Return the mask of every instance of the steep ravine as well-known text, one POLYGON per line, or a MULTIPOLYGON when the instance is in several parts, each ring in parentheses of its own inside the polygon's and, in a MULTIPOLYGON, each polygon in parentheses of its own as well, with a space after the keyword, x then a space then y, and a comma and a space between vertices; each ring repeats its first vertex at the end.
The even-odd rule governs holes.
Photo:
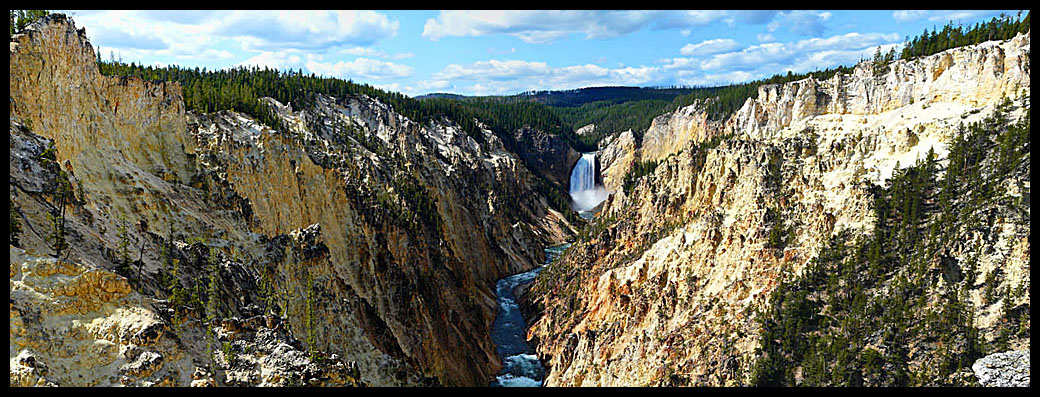
POLYGON ((314 108, 299 109, 264 98, 291 129, 277 132, 235 111, 204 114, 186 111, 179 84, 100 76, 86 32, 63 15, 51 15, 11 39, 11 195, 13 216, 23 230, 12 249, 11 318, 12 383, 61 385, 419 385, 486 385, 502 366, 489 335, 495 312, 494 282, 503 276, 531 269, 543 260, 543 247, 567 240, 571 228, 535 189, 534 175, 490 131, 484 131, 485 143, 478 143, 447 121, 420 125, 376 100, 362 96, 320 99, 314 108), (63 178, 69 179, 74 198, 65 206, 68 250, 56 261, 48 224, 61 196, 54 189, 63 178), (51 287, 55 272, 35 270, 41 266, 55 267, 70 277, 93 277, 118 295, 96 298, 91 288, 51 287), (198 305, 185 305, 179 294, 198 300, 198 305))

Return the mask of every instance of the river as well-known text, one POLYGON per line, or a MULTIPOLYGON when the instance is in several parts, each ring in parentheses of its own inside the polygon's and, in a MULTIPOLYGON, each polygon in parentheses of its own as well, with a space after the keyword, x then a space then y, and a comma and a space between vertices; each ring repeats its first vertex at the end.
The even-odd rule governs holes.
POLYGON ((539 360, 534 349, 526 342, 526 333, 527 323, 523 317, 513 291, 519 286, 532 282, 535 278, 551 261, 560 256, 570 243, 545 249, 546 259, 543 265, 529 271, 501 278, 496 284, 496 291, 498 306, 498 312, 494 322, 491 337, 496 346, 497 354, 503 359, 503 368, 491 383, 491 387, 541 387, 545 374, 545 368, 539 360))

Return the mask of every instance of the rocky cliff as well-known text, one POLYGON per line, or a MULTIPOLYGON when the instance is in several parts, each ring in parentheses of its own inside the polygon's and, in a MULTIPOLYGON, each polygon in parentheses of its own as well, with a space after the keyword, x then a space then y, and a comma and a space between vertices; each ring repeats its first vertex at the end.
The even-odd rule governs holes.
POLYGON ((412 385, 417 384, 484 385, 501 366, 488 334, 496 308, 492 288, 497 278, 539 265, 544 245, 563 241, 571 232, 566 220, 537 192, 533 174, 488 130, 482 144, 458 130, 450 120, 422 125, 399 115, 390 107, 366 96, 321 97, 307 110, 263 98, 290 130, 274 130, 245 115, 229 111, 207 114, 186 111, 179 84, 100 75, 85 31, 62 15, 51 15, 11 38, 11 223, 22 231, 11 237, 11 384, 104 385, 412 385))
MULTIPOLYGON (((797 279, 835 236, 874 234, 876 191, 900 171, 927 157, 930 150, 943 166, 952 143, 962 132, 958 125, 982 121, 1009 98, 1010 119, 1028 117, 1029 34, 1004 42, 990 42, 951 50, 912 61, 897 61, 885 72, 875 74, 872 63, 859 64, 851 74, 837 74, 826 82, 812 79, 760 87, 758 94, 725 122, 711 123, 696 104, 656 118, 637 149, 622 134, 603 146, 606 182, 624 175, 632 159, 660 160, 655 172, 640 179, 630 194, 614 193, 597 219, 563 257, 540 275, 531 295, 543 312, 528 333, 549 370, 546 386, 603 385, 736 385, 749 383, 761 340, 756 311, 763 310, 783 280, 797 279)), ((978 262, 970 277, 979 282, 965 287, 974 320, 986 340, 993 343, 1008 314, 1001 314, 997 299, 983 299, 986 289, 1029 291, 1028 207, 1002 205, 980 213, 983 225, 957 229, 940 258, 953 258, 951 263, 978 262)), ((1001 183, 1012 203, 1029 196, 1028 145, 1025 162, 1001 183)), ((928 371, 930 344, 923 342, 911 357, 911 371, 928 371)), ((1011 295, 999 300, 1012 311, 1028 307, 1029 296, 1011 295)), ((1009 343, 1028 346, 1028 339, 1018 336, 1009 343)), ((931 294, 950 289, 939 282, 931 294)))

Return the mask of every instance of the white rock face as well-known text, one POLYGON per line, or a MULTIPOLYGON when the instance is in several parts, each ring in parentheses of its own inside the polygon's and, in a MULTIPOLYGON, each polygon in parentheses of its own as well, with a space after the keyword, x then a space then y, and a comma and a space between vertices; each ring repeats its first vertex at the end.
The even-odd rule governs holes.
POLYGON ((852 122, 842 125, 858 131, 865 128, 854 128, 856 122, 873 127, 885 126, 889 130, 920 125, 923 121, 939 122, 952 119, 971 109, 992 106, 1004 97, 1015 98, 1029 89, 1029 35, 1021 34, 1012 40, 987 42, 976 45, 952 49, 911 61, 899 60, 892 63, 887 73, 875 77, 871 62, 859 63, 851 75, 838 74, 823 82, 811 78, 781 85, 766 85, 759 88, 757 99, 750 99, 726 124, 731 131, 758 137, 801 131, 824 115, 859 116, 850 118, 852 122), (917 119, 894 120, 890 117, 868 117, 889 114, 893 111, 912 105, 917 119), (927 112, 917 112, 941 104, 940 108, 927 112))
POLYGON ((1030 387, 1030 350, 1024 350, 991 354, 978 360, 972 365, 972 369, 982 386, 997 387, 1030 387))
POLYGON ((593 133, 595 131, 596 125, 594 124, 589 124, 574 130, 577 135, 582 136, 593 133))

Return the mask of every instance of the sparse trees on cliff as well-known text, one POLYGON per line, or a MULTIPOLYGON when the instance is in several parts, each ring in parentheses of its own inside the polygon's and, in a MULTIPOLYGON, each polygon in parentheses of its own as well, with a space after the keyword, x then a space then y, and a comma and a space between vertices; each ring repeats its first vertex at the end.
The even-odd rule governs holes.
POLYGON ((947 49, 980 43, 991 40, 1008 40, 1020 33, 1029 32, 1029 12, 1027 11, 1025 18, 1021 18, 1021 12, 1015 17, 1003 14, 992 19, 988 22, 978 23, 971 27, 955 25, 951 22, 943 27, 941 31, 934 28, 930 30, 926 28, 921 35, 907 40, 900 54, 899 59, 912 59, 937 53, 947 49))
POLYGON ((131 273, 131 260, 129 254, 130 241, 129 226, 126 220, 125 214, 121 213, 118 219, 117 230, 117 248, 116 252, 117 262, 117 269, 120 274, 129 277, 131 273))
POLYGON ((72 187, 67 174, 56 161, 56 149, 53 141, 49 141, 47 146, 40 154, 37 159, 43 167, 54 173, 53 188, 51 192, 51 202, 53 206, 48 216, 48 226, 47 242, 57 258, 61 259, 63 255, 67 255, 68 243, 66 239, 66 207, 72 202, 72 187))
POLYGON ((19 236, 22 232, 20 219, 20 211, 15 205, 12 198, 10 202, 10 212, 9 235, 9 243, 16 246, 20 246, 19 236))
POLYGON ((968 273, 962 278, 944 277, 945 253, 953 249, 964 231, 985 229, 984 219, 1000 216, 1028 219, 1028 214, 1016 206, 1017 200, 1002 189, 1012 176, 1027 172, 1029 116, 1013 122, 1008 119, 1009 106, 998 107, 996 114, 979 123, 960 127, 950 147, 945 175, 939 172, 941 166, 932 152, 913 166, 896 170, 887 185, 872 188, 876 220, 873 234, 854 239, 846 232, 834 237, 806 267, 801 278, 778 285, 758 319, 762 333, 757 362, 750 383, 758 385, 799 385, 816 386, 857 385, 911 386, 916 385, 947 385, 952 375, 967 368, 976 359, 990 352, 1004 350, 1016 338, 1028 338, 1029 309, 1027 305, 1014 306, 1014 297, 1026 288, 1011 289, 1005 275, 997 268, 976 280, 977 263, 969 252, 956 271, 968 273), (1001 318, 996 323, 996 339, 986 342, 976 324, 970 295, 978 288, 984 306, 1000 304, 1001 318), (790 371, 801 367, 801 380, 790 377, 790 371), (796 335, 809 342, 806 346, 787 338, 796 335), (915 354, 911 364, 910 351, 931 351, 925 355, 915 354))
POLYGON ((49 10, 9 10, 10 14, 10 35, 12 36, 24 29, 30 24, 41 18, 50 14, 49 10))

